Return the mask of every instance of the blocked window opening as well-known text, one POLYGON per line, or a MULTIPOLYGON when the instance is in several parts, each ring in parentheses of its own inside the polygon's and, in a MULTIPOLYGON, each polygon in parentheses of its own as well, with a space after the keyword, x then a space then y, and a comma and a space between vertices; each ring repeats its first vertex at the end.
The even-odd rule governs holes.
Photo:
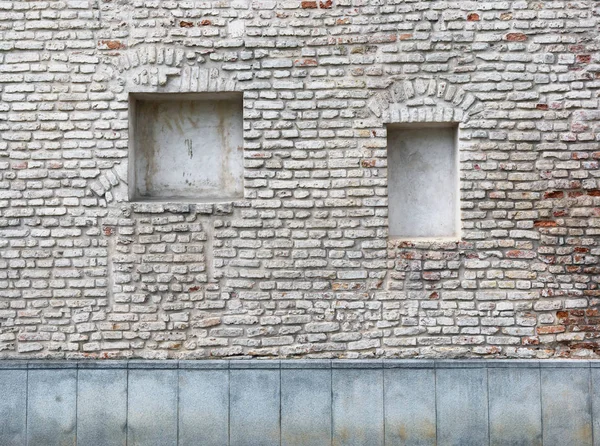
POLYGON ((221 201, 241 198, 243 194, 243 125, 241 93, 221 93, 217 94, 141 94, 130 96, 130 196, 133 200, 192 201, 221 201))
POLYGON ((459 237, 458 182, 457 125, 428 125, 392 125, 388 126, 388 185, 389 233, 392 238, 455 238, 459 237))

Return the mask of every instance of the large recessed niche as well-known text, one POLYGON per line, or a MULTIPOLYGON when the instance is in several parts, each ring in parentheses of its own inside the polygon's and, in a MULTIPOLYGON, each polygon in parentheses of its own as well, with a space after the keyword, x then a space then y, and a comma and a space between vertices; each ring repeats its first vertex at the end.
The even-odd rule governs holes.
POLYGON ((389 232, 391 237, 407 239, 416 238, 457 238, 459 234, 459 223, 457 137, 457 127, 453 125, 416 124, 411 126, 405 125, 389 125, 387 129, 388 133, 388 182, 389 232))
POLYGON ((188 201, 220 201, 241 198, 243 194, 243 125, 241 93, 219 93, 215 94, 138 94, 130 96, 130 199, 135 200, 188 201))

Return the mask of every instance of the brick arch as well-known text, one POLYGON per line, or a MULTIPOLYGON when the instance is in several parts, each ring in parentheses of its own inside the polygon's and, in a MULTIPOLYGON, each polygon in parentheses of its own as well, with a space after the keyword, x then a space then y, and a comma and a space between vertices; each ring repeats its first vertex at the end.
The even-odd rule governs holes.
POLYGON ((381 119, 383 124, 396 123, 427 122, 452 122, 465 123, 473 116, 483 111, 484 107, 473 94, 464 91, 461 87, 445 81, 433 79, 398 80, 391 84, 387 90, 376 93, 368 102, 368 107, 374 115, 381 119))
POLYGON ((232 73, 223 71, 213 67, 207 67, 190 64, 186 61, 185 50, 150 46, 146 46, 138 48, 123 50, 122 54, 112 61, 114 77, 121 79, 128 92, 171 92, 175 93, 210 92, 223 92, 240 91, 232 73))
MULTIPOLYGON (((150 46, 145 46, 137 48, 120 48, 120 54, 112 59, 109 64, 104 66, 108 77, 119 80, 127 93, 196 93, 207 92, 211 93, 241 91, 231 72, 220 70, 214 67, 206 67, 194 65, 186 62, 185 50, 150 46)), ((114 167, 106 170, 102 170, 100 175, 89 184, 89 192, 109 202, 127 195, 125 184, 126 173, 122 168, 114 167)))

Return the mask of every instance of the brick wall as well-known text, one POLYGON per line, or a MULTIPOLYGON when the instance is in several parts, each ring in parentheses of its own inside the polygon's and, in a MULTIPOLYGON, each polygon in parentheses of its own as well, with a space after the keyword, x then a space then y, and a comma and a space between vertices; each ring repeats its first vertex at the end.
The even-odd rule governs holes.
POLYGON ((106 358, 309 357, 598 357, 600 266, 600 54, 598 40, 600 3, 592 1, 509 1, 465 2, 384 0, 270 1, 72 1, 0 1, 0 357, 106 358), (129 93, 183 93, 243 91, 244 103, 244 199, 225 203, 130 202, 127 196, 129 93), (461 240, 398 240, 388 237, 386 124, 459 123, 461 240))

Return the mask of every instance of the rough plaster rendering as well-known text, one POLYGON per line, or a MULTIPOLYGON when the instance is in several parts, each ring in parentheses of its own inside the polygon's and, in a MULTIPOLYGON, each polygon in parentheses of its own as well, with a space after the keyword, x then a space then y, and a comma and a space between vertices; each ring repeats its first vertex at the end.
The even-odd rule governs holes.
POLYGON ((598 357, 600 252, 600 110, 599 1, 560 1, 256 0, 210 1, 0 1, 0 358, 135 358, 284 357, 342 358, 404 357, 598 357), (215 204, 204 200, 134 202, 128 197, 131 184, 130 97, 146 94, 224 93, 243 93, 243 197, 215 204), (458 123, 460 213, 460 240, 399 240, 388 235, 387 126, 458 123))

